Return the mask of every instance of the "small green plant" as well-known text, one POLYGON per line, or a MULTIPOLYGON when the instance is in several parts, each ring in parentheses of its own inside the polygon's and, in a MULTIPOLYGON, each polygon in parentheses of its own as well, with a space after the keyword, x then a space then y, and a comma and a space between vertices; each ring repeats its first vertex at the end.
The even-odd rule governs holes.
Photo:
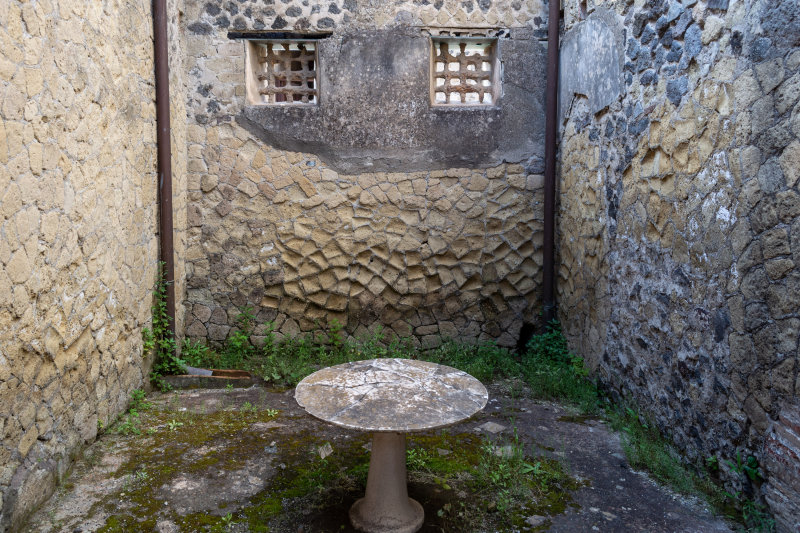
POLYGON ((215 355, 208 347, 199 340, 194 342, 187 338, 184 339, 181 346, 181 358, 189 365, 195 367, 209 367, 214 366, 213 362, 215 355))
POLYGON ((154 359, 151 375, 151 382, 163 391, 169 390, 169 386, 162 376, 176 374, 183 372, 185 367, 185 362, 178 358, 175 341, 170 328, 170 319, 167 313, 167 289, 168 283, 165 278, 163 261, 159 266, 157 283, 153 293, 152 318, 152 329, 144 328, 142 332, 143 336, 144 355, 153 355, 154 359))
POLYGON ((588 370, 585 366, 583 359, 570 352, 558 321, 553 321, 548 324, 543 333, 533 336, 527 345, 527 352, 523 355, 522 374, 535 395, 544 399, 555 399, 574 405, 586 413, 594 413, 599 411, 599 397, 596 386, 588 378, 588 370))
POLYGON ((183 427, 184 423, 173 419, 173 420, 168 421, 166 425, 170 431, 176 431, 179 427, 183 427))
MULTIPOLYGON (((152 403, 146 400, 146 393, 141 389, 137 389, 132 392, 128 411, 124 415, 120 417, 118 422, 113 429, 114 433, 125 435, 141 435, 142 431, 140 425, 140 411, 147 411, 152 407, 152 403)), ((98 427, 102 427, 102 423, 98 421, 98 427)))
POLYGON ((745 461, 742 461, 741 455, 738 450, 736 453, 736 462, 726 460, 725 462, 731 471, 740 475, 745 475, 752 481, 762 480, 759 470, 758 461, 754 455, 749 455, 745 461))
POLYGON ((210 530, 211 533, 221 533, 231 531, 231 528, 237 523, 233 520, 234 516, 233 513, 228 513, 220 518, 219 522, 213 525, 210 530))
POLYGON ((425 448, 409 448, 406 453, 406 463, 408 471, 429 471, 430 456, 425 448))
POLYGON ((141 435, 140 420, 138 411, 135 409, 130 409, 127 414, 123 415, 123 416, 115 428, 115 433, 123 435, 141 435))
POLYGON ((743 502, 742 509, 742 515, 749 532, 768 533, 774 533, 776 525, 774 518, 770 515, 766 506, 751 500, 743 502))
POLYGON ((623 448, 632 467, 650 471, 656 479, 670 486, 679 492, 686 494, 695 494, 699 492, 697 487, 699 479, 683 465, 677 452, 663 437, 655 425, 650 422, 646 416, 639 414, 632 406, 616 407, 609 408, 608 415, 613 429, 622 432, 622 440, 623 448))
POLYGON ((574 489, 578 485, 565 472, 561 464, 554 460, 540 457, 533 460, 526 456, 522 442, 515 429, 512 438, 492 441, 487 438, 481 447, 481 455, 474 473, 473 489, 478 493, 493 498, 489 508, 499 513, 506 523, 512 518, 512 511, 526 505, 526 502, 535 501, 540 495, 574 489))
MULTIPOLYGON (((725 491, 723 493, 730 505, 735 509, 736 513, 729 514, 730 518, 737 519, 744 523, 747 533, 756 532, 771 533, 775 531, 775 523, 766 506, 743 495, 741 490, 735 490, 731 492, 725 491)), ((743 459, 741 452, 737 450, 735 460, 725 460, 724 462, 730 473, 734 474, 734 486, 741 486, 748 482, 759 484, 764 481, 759 471, 759 464, 756 456, 750 455, 743 459)))
POLYGON ((232 391, 233 391, 234 387, 232 383, 230 383, 226 385, 225 389, 228 393, 232 391))
POLYGON ((150 409, 153 405, 146 398, 146 394, 144 390, 140 389, 135 389, 131 394, 131 399, 130 408, 135 409, 139 411, 145 411, 150 409))
POLYGON ((258 411, 257 407, 252 404, 248 401, 246 401, 242 406, 240 409, 241 412, 245 414, 254 414, 258 411))
POLYGON ((264 411, 267 417, 273 418, 277 416, 279 412, 278 410, 274 409, 267 409, 264 411))
POLYGON ((252 313, 252 308, 248 307, 243 307, 236 319, 236 327, 228 337, 225 351, 230 363, 228 364, 239 365, 248 359, 256 352, 250 341, 250 337, 253 333, 255 316, 252 313))
POLYGON ((327 330, 323 330, 324 338, 324 343, 330 352, 334 353, 341 352, 346 348, 344 330, 343 326, 337 319, 332 319, 327 330))

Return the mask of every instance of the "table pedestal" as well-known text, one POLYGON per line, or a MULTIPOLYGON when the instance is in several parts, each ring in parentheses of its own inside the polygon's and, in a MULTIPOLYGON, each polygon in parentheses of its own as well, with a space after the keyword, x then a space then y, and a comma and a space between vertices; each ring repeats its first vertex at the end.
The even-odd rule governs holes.
POLYGON ((404 433, 381 433, 373 434, 371 454, 365 497, 356 501, 349 511, 351 522, 356 529, 369 533, 414 533, 422 527, 424 516, 423 508, 418 502, 408 497, 406 466, 406 437, 404 433))

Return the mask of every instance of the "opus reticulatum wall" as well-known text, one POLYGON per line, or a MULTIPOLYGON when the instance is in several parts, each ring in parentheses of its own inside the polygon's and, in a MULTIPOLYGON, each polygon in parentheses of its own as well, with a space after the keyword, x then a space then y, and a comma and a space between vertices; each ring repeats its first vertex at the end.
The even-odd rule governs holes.
POLYGON ((375 324, 383 324, 391 333, 428 343, 443 337, 497 340, 501 345, 514 346, 524 321, 534 322, 539 299, 543 146, 544 33, 546 22, 539 1, 396 3, 333 2, 332 3, 187 2, 184 20, 189 114, 189 244, 187 270, 186 335, 216 343, 226 340, 242 307, 252 307, 260 322, 273 321, 278 334, 299 334, 337 320, 350 334, 361 334, 375 324), (437 109, 429 104, 429 35, 461 29, 480 35, 497 35, 503 94, 493 106, 437 109), (317 35, 319 100, 314 106, 252 105, 247 100, 244 36, 270 38, 276 35, 317 35))

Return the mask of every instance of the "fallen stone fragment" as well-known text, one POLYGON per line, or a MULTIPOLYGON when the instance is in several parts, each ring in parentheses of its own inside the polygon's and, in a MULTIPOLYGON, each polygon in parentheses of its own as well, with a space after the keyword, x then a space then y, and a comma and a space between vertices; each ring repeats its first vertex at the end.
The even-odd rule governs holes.
POLYGON ((261 432, 262 431, 266 431, 270 429, 273 429, 285 427, 286 425, 272 421, 267 422, 259 422, 253 423, 250 427, 254 430, 261 432))
POLYGON ((533 527, 537 527, 542 525, 547 519, 546 517, 538 515, 534 515, 526 518, 525 522, 529 525, 533 527))
POLYGON ((324 459, 329 456, 333 453, 333 449, 331 444, 327 441, 324 445, 319 447, 318 449, 318 453, 321 459, 324 459))
POLYGON ((505 430, 506 426, 490 421, 485 423, 477 428, 479 430, 486 431, 493 434, 497 434, 505 430))

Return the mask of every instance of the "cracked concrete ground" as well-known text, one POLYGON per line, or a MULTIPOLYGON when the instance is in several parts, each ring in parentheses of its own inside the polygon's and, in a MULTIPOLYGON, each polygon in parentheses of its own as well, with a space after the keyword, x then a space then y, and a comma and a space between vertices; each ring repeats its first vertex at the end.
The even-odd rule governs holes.
MULTIPOLYGON (((369 435, 342 430, 314 419, 297 406, 292 391, 277 392, 256 386, 246 389, 186 390, 166 394, 152 393, 148 399, 154 405, 130 421, 128 434, 119 434, 112 428, 86 449, 57 493, 34 515, 23 530, 33 532, 157 531, 161 533, 208 531, 248 532, 253 531, 301 532, 352 531, 347 519, 347 509, 364 490, 358 483, 347 485, 346 477, 337 478, 335 491, 327 489, 328 477, 315 478, 314 468, 325 468, 346 456, 345 461, 360 462, 364 474, 368 459, 369 435), (285 480, 293 468, 308 473, 306 490, 317 497, 303 500, 285 480), (276 500, 266 495, 288 487, 276 500)), ((618 436, 599 420, 575 417, 564 407, 508 394, 502 386, 490 386, 490 402, 482 413, 446 431, 452 450, 437 449, 439 454, 459 453, 459 442, 470 443, 511 436, 515 429, 529 456, 555 457, 569 474, 583 483, 568 496, 570 504, 528 517, 522 527, 493 527, 490 531, 617 532, 731 532, 729 525, 709 512, 699 501, 677 495, 651 481, 646 474, 632 470, 625 458, 618 436)), ((412 476, 408 492, 425 507, 426 521, 422 531, 488 531, 482 526, 454 526, 447 518, 443 502, 467 506, 476 504, 469 494, 451 490, 447 485, 421 482, 412 476)))

